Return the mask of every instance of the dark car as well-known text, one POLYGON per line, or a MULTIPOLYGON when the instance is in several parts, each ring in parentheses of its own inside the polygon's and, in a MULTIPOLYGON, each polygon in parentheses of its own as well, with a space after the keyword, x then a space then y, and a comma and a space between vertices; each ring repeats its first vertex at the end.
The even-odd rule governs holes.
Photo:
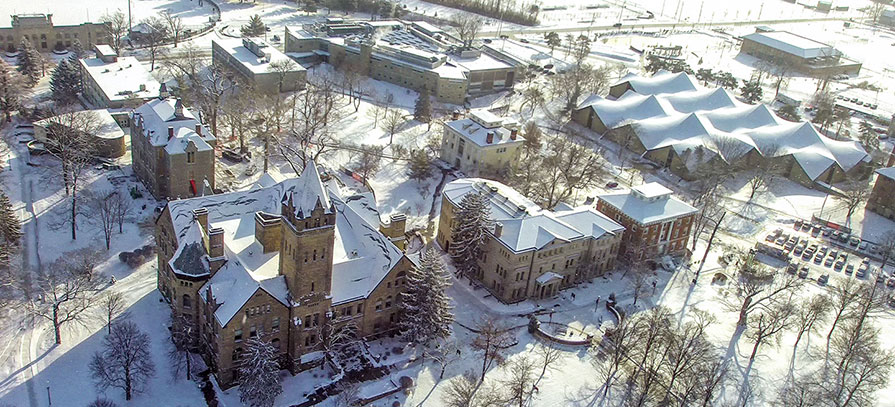
POLYGON ((820 285, 825 285, 827 284, 829 279, 829 275, 827 274, 825 274, 821 276, 817 280, 820 285))
POLYGON ((805 279, 803 278, 807 278, 809 271, 808 267, 807 266, 803 266, 800 270, 798 274, 799 277, 805 279))
POLYGON ((618 28, 622 27, 622 23, 620 22, 613 24, 612 28, 618 28))
POLYGON ((605 185, 606 187, 607 188, 612 189, 617 188, 619 184, 616 182, 609 182, 605 185))

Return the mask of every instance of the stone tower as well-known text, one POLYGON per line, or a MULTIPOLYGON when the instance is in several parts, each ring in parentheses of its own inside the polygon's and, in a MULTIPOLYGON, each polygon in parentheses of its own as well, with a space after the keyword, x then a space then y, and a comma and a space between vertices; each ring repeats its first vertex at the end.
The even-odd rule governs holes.
POLYGON ((290 296, 298 306, 305 304, 318 303, 331 293, 333 247, 335 234, 335 220, 336 212, 325 190, 314 163, 310 161, 300 177, 301 182, 294 190, 285 194, 282 201, 282 217, 284 221, 280 251, 279 273, 285 277, 290 296))

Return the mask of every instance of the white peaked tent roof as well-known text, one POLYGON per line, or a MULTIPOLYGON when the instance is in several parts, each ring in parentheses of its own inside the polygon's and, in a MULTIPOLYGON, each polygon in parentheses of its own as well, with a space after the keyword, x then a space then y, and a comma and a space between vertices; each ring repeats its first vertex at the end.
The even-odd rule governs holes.
MULTIPOLYGON (((791 155, 813 181, 834 164, 846 172, 860 163, 869 161, 870 157, 858 142, 833 140, 821 134, 809 122, 793 123, 779 118, 765 105, 752 105, 741 103, 724 88, 709 89, 701 88, 679 92, 682 74, 672 77, 665 72, 656 74, 661 80, 649 81, 627 79, 633 83, 648 83, 649 95, 630 90, 616 100, 593 100, 589 105, 607 128, 616 128, 633 122, 636 135, 647 151, 671 146, 680 156, 688 151, 703 150, 701 163, 718 154, 728 162, 755 150, 764 156, 777 157, 791 155)), ((698 162, 686 160, 689 168, 698 162)))
POLYGON ((645 77, 630 73, 626 75, 618 82, 613 87, 627 82, 634 91, 638 93, 647 95, 665 93, 672 93, 690 91, 698 89, 698 82, 684 72, 674 73, 664 70, 660 70, 651 77, 645 77))

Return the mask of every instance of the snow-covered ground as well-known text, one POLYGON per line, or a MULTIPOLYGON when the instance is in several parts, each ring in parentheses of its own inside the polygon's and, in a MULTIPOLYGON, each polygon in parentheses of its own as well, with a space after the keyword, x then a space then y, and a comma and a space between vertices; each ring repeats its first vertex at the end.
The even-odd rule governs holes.
MULTIPOLYGON (((75 25, 87 22, 99 22, 104 15, 120 11, 127 16, 129 7, 134 26, 142 19, 152 16, 156 16, 165 11, 182 18, 185 25, 200 25, 209 21, 209 17, 213 15, 211 5, 207 2, 203 2, 203 7, 198 7, 199 0, 100 0, 78 1, 40 0, 7 0, 0 3, 0 15, 5 17, 17 14, 39 13, 44 14, 52 14, 53 23, 57 25, 75 25)), ((0 26, 8 26, 8 22, 4 21, 0 26)))

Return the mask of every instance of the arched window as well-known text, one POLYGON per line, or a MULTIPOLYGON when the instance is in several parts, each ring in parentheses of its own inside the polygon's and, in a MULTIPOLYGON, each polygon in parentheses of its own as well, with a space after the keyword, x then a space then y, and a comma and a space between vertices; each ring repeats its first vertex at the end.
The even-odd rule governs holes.
POLYGON ((377 299, 376 303, 375 308, 376 311, 380 311, 382 308, 382 299, 377 299))
POLYGON ((185 309, 191 309, 192 303, 191 297, 187 294, 182 295, 182 307, 185 309))

